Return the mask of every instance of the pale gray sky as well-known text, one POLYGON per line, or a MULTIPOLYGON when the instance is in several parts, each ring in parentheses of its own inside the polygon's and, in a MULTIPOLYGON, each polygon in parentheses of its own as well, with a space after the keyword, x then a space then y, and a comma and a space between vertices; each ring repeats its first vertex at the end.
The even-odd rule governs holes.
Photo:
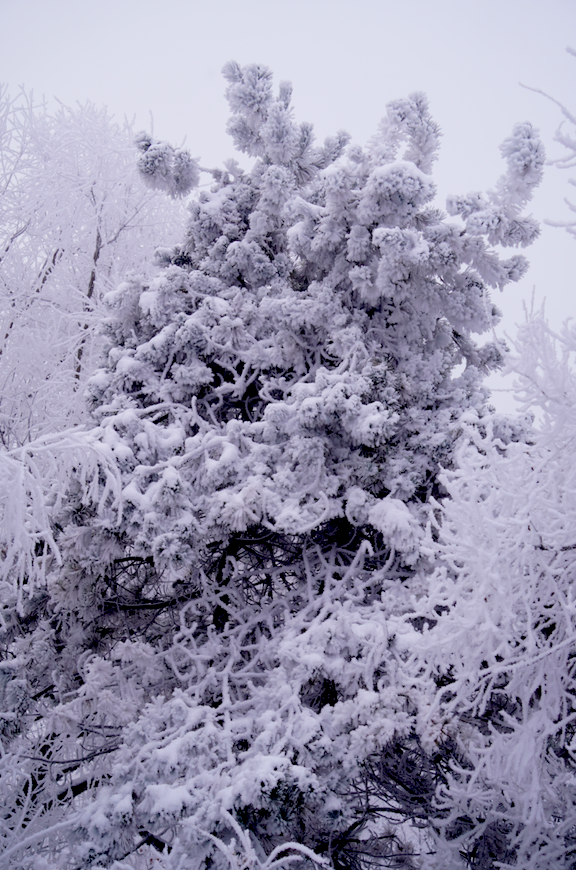
MULTIPOLYGON (((441 196, 492 187, 502 169, 498 147, 516 122, 529 119, 539 127, 550 155, 558 153, 551 139, 560 119, 559 109, 543 98, 520 87, 520 82, 546 91, 576 111, 576 59, 565 53, 566 45, 576 46, 576 0, 289 0, 0 0, 0 80, 70 104, 87 100, 106 105, 116 116, 136 117, 138 127, 150 128, 151 112, 156 136, 180 144, 183 140, 204 165, 217 165, 233 152, 224 130, 227 114, 221 68, 228 59, 270 65, 277 79, 293 81, 296 117, 313 122, 320 138, 342 128, 363 144, 375 130, 389 100, 420 89, 427 93, 433 114, 444 131, 443 147, 435 176, 441 196)), ((556 326, 567 315, 576 315, 573 272, 576 259, 576 243, 562 231, 545 227, 539 241, 527 252, 533 266, 525 279, 494 300, 505 311, 505 330, 511 334, 534 287, 538 301, 545 297, 550 318, 556 326)), ((550 167, 532 210, 537 218, 565 219, 568 214, 562 198, 569 193, 567 176, 550 167)))

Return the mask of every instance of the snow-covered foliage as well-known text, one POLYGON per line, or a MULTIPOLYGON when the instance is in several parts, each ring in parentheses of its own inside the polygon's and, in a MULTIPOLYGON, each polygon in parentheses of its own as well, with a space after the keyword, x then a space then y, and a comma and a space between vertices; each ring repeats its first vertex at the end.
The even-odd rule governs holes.
POLYGON ((55 113, 23 92, 12 97, 6 87, 0 89, 0 443, 8 450, 35 439, 67 428, 86 418, 83 394, 86 381, 98 362, 102 344, 96 331, 102 315, 102 298, 131 269, 143 270, 156 244, 172 241, 183 218, 183 210, 162 196, 153 194, 140 182, 134 166, 132 132, 129 125, 118 126, 105 111, 88 104, 71 109, 60 107, 55 113))
POLYGON ((165 191, 173 198, 187 195, 192 189, 198 185, 200 174, 197 162, 191 158, 187 151, 180 149, 175 149, 168 143, 156 141, 147 134, 140 132, 135 138, 135 144, 142 153, 137 163, 138 170, 149 186, 165 191))
POLYGON ((100 512, 106 506, 121 512, 120 476, 114 458, 92 431, 70 430, 66 432, 40 438, 20 448, 7 452, 0 452, 0 541, 2 548, 2 577, 11 581, 19 614, 23 609, 23 596, 34 597, 38 585, 45 586, 47 565, 52 560, 61 565, 60 555, 50 518, 61 509, 64 499, 68 500, 70 493, 63 490, 62 484, 73 479, 81 504, 99 507, 100 512))
POLYGON ((443 841, 430 867, 461 868, 461 854, 466 854, 474 867, 521 867, 527 870, 573 866, 576 849, 574 820, 576 797, 574 787, 576 606, 574 601, 576 504, 576 483, 573 454, 576 431, 576 330, 568 324, 559 335, 552 332, 541 315, 533 314, 519 332, 516 358, 510 364, 519 376, 518 389, 526 408, 538 413, 534 427, 529 416, 503 428, 497 417, 478 421, 470 414, 462 418, 462 433, 456 469, 442 476, 449 496, 438 509, 438 543, 433 544, 440 563, 429 579, 429 592, 415 603, 411 628, 404 624, 396 645, 405 651, 414 679, 413 698, 421 691, 417 728, 422 747, 430 754, 449 741, 452 747, 451 758, 432 803, 435 828, 443 841))
MULTIPOLYGON (((503 259, 495 246, 526 245, 537 229, 521 212, 540 176, 544 152, 532 127, 519 124, 502 148, 509 168, 492 193, 451 198, 449 219, 435 207, 431 170, 440 136, 421 94, 393 103, 369 147, 351 146, 342 132, 316 146, 310 125, 295 122, 286 83, 275 97, 267 68, 227 64, 230 132, 238 149, 255 158, 249 173, 233 161, 212 173, 214 185, 192 200, 184 242, 158 252, 157 274, 129 278, 108 296, 108 363, 89 382, 89 399, 100 451, 88 476, 72 466, 66 498, 53 506, 51 536, 33 557, 43 559, 41 583, 4 586, 3 737, 0 791, 4 865, 13 868, 158 867, 169 870, 285 867, 296 861, 345 869, 369 866, 427 867, 425 853, 437 848, 435 788, 440 776, 457 776, 448 749, 456 739, 425 712, 436 704, 434 672, 414 671, 430 632, 416 630, 439 546, 426 531, 431 503, 445 495, 441 469, 451 469, 464 428, 488 415, 482 376, 502 361, 498 343, 478 344, 473 335, 491 331, 499 316, 488 294, 521 277, 527 264, 520 254, 503 259)), ((140 170, 174 195, 197 183, 197 164, 180 152, 141 136, 140 170)))

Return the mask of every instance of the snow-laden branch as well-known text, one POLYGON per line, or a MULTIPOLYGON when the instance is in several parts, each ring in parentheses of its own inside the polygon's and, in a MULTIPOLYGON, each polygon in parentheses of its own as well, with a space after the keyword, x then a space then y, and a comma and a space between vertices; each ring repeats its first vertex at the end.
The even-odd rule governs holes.
POLYGON ((113 455, 107 446, 103 444, 95 431, 69 430, 56 435, 45 436, 14 450, 0 453, 0 582, 11 586, 17 597, 18 607, 21 612, 24 597, 31 597, 38 588, 46 584, 48 568, 53 561, 60 565, 61 557, 54 526, 55 519, 73 484, 82 493, 81 502, 101 514, 106 510, 119 518, 122 510, 120 477, 113 455))

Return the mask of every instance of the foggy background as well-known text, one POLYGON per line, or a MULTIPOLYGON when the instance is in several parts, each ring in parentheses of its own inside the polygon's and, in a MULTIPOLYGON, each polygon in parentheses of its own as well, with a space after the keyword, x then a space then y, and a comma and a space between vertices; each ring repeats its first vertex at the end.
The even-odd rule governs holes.
MULTIPOLYGON (((443 130, 442 149, 433 177, 438 185, 438 205, 443 206, 447 194, 490 189, 504 169, 498 147, 517 121, 529 120, 539 128, 550 159, 564 152, 552 139, 562 117, 557 105, 522 87, 520 83, 546 92, 576 112, 576 58, 566 53, 565 46, 576 46, 576 0, 360 0, 290 0, 237 0, 7 0, 0 0, 0 82, 8 83, 13 94, 20 85, 51 101, 56 98, 68 105, 89 101, 106 106, 118 119, 134 117, 137 129, 146 129, 178 146, 184 143, 206 168, 235 155, 225 129, 228 114, 221 68, 227 60, 264 63, 274 71, 275 81, 292 81, 295 118, 312 122, 319 140, 343 128, 361 145, 375 133, 388 101, 420 89, 428 95, 432 114, 443 130)), ((541 238, 525 252, 532 265, 524 279, 493 298, 505 315, 498 333, 512 336, 533 293, 538 306, 546 297, 546 311, 554 327, 576 312, 573 282, 576 242, 562 230, 543 225, 541 238)), ((570 194, 569 174, 550 166, 530 210, 537 219, 569 220, 570 214, 563 198, 570 194)), ((511 401, 505 392, 494 397, 500 407, 511 401)), ((491 379, 493 389, 504 385, 491 379)))

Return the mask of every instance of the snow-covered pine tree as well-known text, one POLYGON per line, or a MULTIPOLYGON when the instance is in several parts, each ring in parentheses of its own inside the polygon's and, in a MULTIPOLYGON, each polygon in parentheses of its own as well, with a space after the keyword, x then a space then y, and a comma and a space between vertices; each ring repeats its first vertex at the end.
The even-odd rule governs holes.
MULTIPOLYGON (((489 331, 499 316, 488 294, 523 275, 523 256, 501 259, 494 246, 526 245, 537 235, 536 223, 520 214, 541 174, 543 150, 530 124, 518 125, 502 148, 509 167, 494 193, 452 199, 451 220, 433 206, 435 189, 430 175, 440 136, 421 94, 393 103, 368 149, 349 145, 344 133, 316 146, 310 125, 295 122, 286 83, 275 97, 267 68, 226 66, 231 133, 237 148, 255 159, 249 172, 230 160, 192 202, 184 244, 158 253, 159 271, 151 282, 130 279, 110 295, 108 364, 90 382, 90 402, 102 446, 115 457, 123 488, 121 510, 73 479, 56 530, 62 564, 19 612, 5 604, 5 706, 16 713, 5 721, 10 747, 1 763, 5 865, 39 867, 33 856, 45 852, 52 867, 138 867, 142 850, 162 868, 283 866, 297 859, 344 868, 366 865, 418 866, 425 841, 426 795, 399 802, 399 793, 370 791, 367 769, 386 753, 404 761, 414 738, 417 697, 409 696, 393 627, 411 608, 427 566, 422 544, 429 497, 438 493, 438 469, 449 466, 462 415, 487 410, 481 376, 502 361, 497 343, 477 344, 471 335, 489 331), (398 821, 416 820, 418 828, 392 826, 398 821)), ((198 180, 194 161, 142 135, 140 166, 153 185, 177 194, 198 180)))

